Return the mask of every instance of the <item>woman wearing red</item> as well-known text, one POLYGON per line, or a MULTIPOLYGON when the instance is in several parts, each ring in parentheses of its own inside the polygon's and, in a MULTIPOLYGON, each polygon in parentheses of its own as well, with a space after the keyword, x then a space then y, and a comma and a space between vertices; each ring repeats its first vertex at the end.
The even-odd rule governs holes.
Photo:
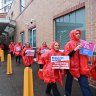
POLYGON ((34 61, 34 57, 33 59, 34 55, 34 51, 33 53, 30 52, 35 50, 33 50, 32 46, 31 48, 29 42, 27 42, 24 49, 22 50, 23 60, 25 66, 27 67, 31 67, 31 66, 34 61))
POLYGON ((21 59, 21 51, 22 51, 22 45, 21 45, 21 42, 19 42, 14 46, 14 53, 16 57, 16 63, 18 61, 19 64, 20 64, 20 59, 21 59), (19 61, 18 60, 19 60, 19 61))
POLYGON ((9 51, 11 54, 12 55, 13 55, 14 49, 14 42, 11 42, 9 45, 9 51))
POLYGON ((4 50, 4 45, 0 40, 0 49, 4 50))
POLYGON ((60 50, 59 52, 60 47, 59 43, 55 41, 55 42, 52 43, 51 50, 48 51, 41 55, 40 62, 39 60, 40 67, 39 71, 40 69, 43 73, 43 79, 46 84, 47 82, 46 95, 46 96, 61 96, 57 88, 56 82, 58 81, 61 85, 62 83, 62 70, 58 69, 52 69, 51 56, 62 56, 63 54, 60 50), (53 95, 51 93, 51 89, 53 91, 53 95))
POLYGON ((65 45, 64 49, 64 53, 65 55, 69 55, 70 57, 70 69, 68 70, 66 70, 67 75, 66 79, 65 90, 65 95, 63 96, 71 96, 71 92, 72 86, 73 78, 77 78, 81 89, 82 93, 83 96, 93 96, 89 87, 88 82, 89 71, 88 64, 88 57, 79 53, 79 49, 83 46, 79 45, 80 44, 81 32, 80 30, 72 30, 70 33, 70 41, 65 45))
POLYGON ((50 49, 48 47, 46 43, 47 42, 43 42, 41 48, 40 46, 37 50, 36 58, 38 62, 41 56, 41 54, 44 54, 42 53, 47 52, 45 51, 50 49))

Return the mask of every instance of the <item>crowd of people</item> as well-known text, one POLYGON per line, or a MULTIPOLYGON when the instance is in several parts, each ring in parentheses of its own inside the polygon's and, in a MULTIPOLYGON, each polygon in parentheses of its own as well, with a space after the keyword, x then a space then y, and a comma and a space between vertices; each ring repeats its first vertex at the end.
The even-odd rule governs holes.
MULTIPOLYGON (((71 96, 72 87, 73 79, 76 78, 78 79, 78 82, 80 86, 82 92, 82 96, 93 96, 88 84, 88 78, 90 75, 90 71, 88 65, 88 56, 80 54, 79 52, 81 47, 83 47, 80 44, 80 40, 82 33, 80 30, 72 30, 70 33, 70 41, 64 46, 64 50, 62 53, 60 50, 60 44, 56 41, 52 42, 51 48, 48 47, 46 43, 47 42, 43 42, 41 46, 37 49, 36 53, 36 57, 39 68, 38 73, 39 78, 45 82, 43 83, 47 83, 46 90, 45 89, 46 95, 47 96, 61 96, 61 95, 57 87, 56 81, 57 82, 59 82, 62 87, 63 83, 62 78, 64 76, 66 76, 65 89, 64 96, 71 96), (59 69, 52 69, 52 65, 51 58, 53 56, 69 56, 70 60, 70 68, 68 69, 63 69, 65 70, 59 69), (62 75, 63 73, 64 71, 64 75, 62 75), (52 89, 52 94, 51 92, 52 89)), ((16 62, 20 64, 21 62, 20 63, 21 56, 22 56, 24 64, 26 67, 30 67, 33 64, 34 60, 34 54, 33 56, 32 52, 34 53, 33 49, 29 42, 25 43, 25 44, 23 47, 19 41, 16 45, 14 42, 11 42, 9 46, 9 49, 11 54, 16 56, 16 62), (32 54, 27 54, 28 52, 32 54)))
POLYGON ((34 57, 35 56, 31 56, 30 53, 28 57, 28 52, 29 54, 28 50, 33 50, 33 48, 31 47, 29 42, 28 42, 23 45, 22 46, 21 42, 18 42, 17 44, 13 42, 12 41, 9 45, 9 51, 12 56, 15 56, 16 60, 17 65, 18 64, 21 64, 21 57, 23 60, 23 62, 26 67, 31 67, 31 63, 32 64, 34 60, 33 61, 34 57))

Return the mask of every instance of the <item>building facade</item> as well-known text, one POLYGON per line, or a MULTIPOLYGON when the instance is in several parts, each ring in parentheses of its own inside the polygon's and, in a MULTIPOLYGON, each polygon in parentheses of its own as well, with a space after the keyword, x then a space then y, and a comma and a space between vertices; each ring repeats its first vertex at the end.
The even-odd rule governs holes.
POLYGON ((29 40, 33 38, 35 37, 36 41, 33 41, 36 43, 36 47, 40 46, 43 41, 46 41, 50 46, 50 44, 53 40, 57 40, 58 41, 62 44, 62 49, 63 47, 63 46, 68 40, 68 35, 71 29, 77 29, 75 28, 82 30, 83 35, 82 38, 87 40, 96 42, 95 38, 96 36, 95 28, 96 24, 95 17, 95 9, 94 11, 96 1, 94 0, 59 0, 61 1, 55 0, 48 0, 50 1, 40 0, 15 0, 12 5, 10 10, 8 13, 7 18, 10 18, 17 21, 17 26, 15 34, 15 39, 16 41, 21 40, 21 36, 22 37, 24 42, 28 41, 32 42, 29 40), (36 31, 32 33, 29 32, 32 32, 32 28, 33 29, 36 31), (35 35, 31 38, 30 35, 31 34, 35 35), (24 34, 24 36, 21 35, 24 34), (17 38, 18 36, 18 40, 17 38))
MULTIPOLYGON (((46 41, 49 47, 50 47, 51 42, 55 40, 59 41, 61 45, 61 49, 63 49, 64 46, 69 39, 69 32, 73 29, 80 29, 82 32, 82 39, 84 39, 88 41, 92 41, 96 43, 96 11, 95 13, 96 5, 96 0, 14 0, 10 10, 7 15, 7 18, 9 18, 13 20, 16 20, 16 29, 14 33, 14 38, 16 42, 20 41, 23 43, 29 41, 34 48, 38 48, 42 43, 44 41, 46 41)), ((96 84, 96 82, 93 83, 96 84)))
POLYGON ((2 13, 7 13, 9 10, 11 6, 13 0, 1 0, 2 9, 2 13))

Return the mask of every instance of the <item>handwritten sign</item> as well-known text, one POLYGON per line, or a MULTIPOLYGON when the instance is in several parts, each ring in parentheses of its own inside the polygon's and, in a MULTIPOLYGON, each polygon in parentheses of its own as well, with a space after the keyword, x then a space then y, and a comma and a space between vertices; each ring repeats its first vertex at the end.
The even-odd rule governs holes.
POLYGON ((52 69, 69 69, 70 67, 70 63, 69 56, 51 56, 52 69))
POLYGON ((26 55, 27 56, 34 56, 35 50, 27 50, 25 51, 26 55))

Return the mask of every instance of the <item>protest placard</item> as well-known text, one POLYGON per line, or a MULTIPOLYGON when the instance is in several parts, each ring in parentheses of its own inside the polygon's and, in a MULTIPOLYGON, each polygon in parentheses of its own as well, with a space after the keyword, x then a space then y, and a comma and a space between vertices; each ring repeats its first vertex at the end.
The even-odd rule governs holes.
POLYGON ((25 51, 26 55, 27 56, 34 56, 35 52, 35 50, 27 50, 25 51))
POLYGON ((52 69, 69 69, 70 67, 70 63, 69 56, 51 56, 52 69))
POLYGON ((48 51, 48 49, 43 49, 40 51, 40 53, 44 53, 48 51))
POLYGON ((92 56, 94 51, 95 45, 95 43, 86 41, 85 40, 81 40, 80 43, 80 44, 82 47, 80 50, 80 54, 87 55, 88 56, 92 56))
POLYGON ((21 49, 20 47, 16 47, 16 51, 18 52, 22 50, 21 49))

